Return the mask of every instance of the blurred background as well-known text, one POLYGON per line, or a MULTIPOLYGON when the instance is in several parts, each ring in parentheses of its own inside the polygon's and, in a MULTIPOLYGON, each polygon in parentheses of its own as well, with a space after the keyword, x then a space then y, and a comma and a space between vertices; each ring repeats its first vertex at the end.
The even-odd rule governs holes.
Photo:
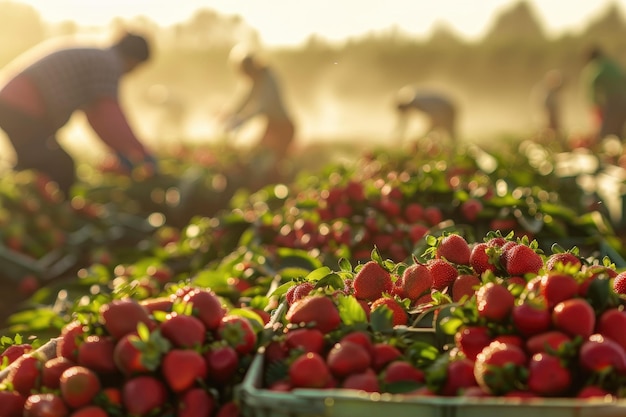
MULTIPOLYGON (((396 122, 392 98, 401 87, 409 84, 444 91, 456 100, 460 109, 459 134, 461 140, 481 142, 510 135, 529 135, 540 128, 541 105, 536 98, 536 89, 546 73, 554 68, 562 71, 565 82, 562 92, 564 129, 570 134, 585 133, 590 129, 590 114, 579 77, 584 62, 583 55, 588 46, 597 43, 626 66, 626 1, 567 2, 560 0, 512 0, 469 2, 461 0, 441 0, 437 2, 346 0, 287 1, 279 0, 238 1, 234 0, 155 0, 97 1, 75 0, 1 0, 0 5, 0 66, 10 71, 9 63, 29 48, 47 42, 106 42, 124 29, 138 30, 150 36, 155 48, 154 60, 123 81, 122 99, 134 126, 149 145, 163 145, 220 140, 224 138, 216 116, 235 99, 241 81, 226 58, 234 45, 244 43, 260 50, 279 75, 288 104, 298 124, 298 144, 352 142, 378 144, 387 142, 396 122)), ((79 113, 59 135, 77 154, 86 148, 99 149, 79 113)), ((253 124, 240 131, 234 139, 243 143, 255 135, 253 124)), ((418 116, 410 128, 417 131, 425 127, 418 116)))

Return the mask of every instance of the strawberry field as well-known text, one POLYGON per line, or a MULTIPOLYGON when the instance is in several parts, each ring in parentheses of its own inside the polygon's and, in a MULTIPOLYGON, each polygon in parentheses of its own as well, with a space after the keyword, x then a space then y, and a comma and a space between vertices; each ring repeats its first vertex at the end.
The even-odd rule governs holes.
POLYGON ((129 177, 84 165, 73 199, 65 201, 53 185, 35 173, 5 173, 0 181, 0 417, 77 416, 340 416, 392 414, 396 416, 525 416, 536 411, 550 416, 623 416, 626 412, 626 260, 621 182, 626 179, 618 157, 600 146, 560 152, 537 142, 505 141, 489 146, 465 145, 451 149, 426 140, 406 149, 366 149, 350 158, 335 158, 333 152, 297 154, 283 172, 266 172, 246 155, 231 148, 184 148, 160 157, 161 172, 154 177, 129 177))

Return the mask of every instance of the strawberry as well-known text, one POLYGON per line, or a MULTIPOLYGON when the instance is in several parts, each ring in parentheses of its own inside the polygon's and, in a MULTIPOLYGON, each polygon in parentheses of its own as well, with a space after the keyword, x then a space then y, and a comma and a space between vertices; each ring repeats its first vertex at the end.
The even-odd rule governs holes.
POLYGON ((415 202, 413 202, 406 205, 403 211, 403 215, 406 220, 408 224, 413 224, 423 220, 423 212, 424 210, 422 205, 415 202))
POLYGON ((161 372, 169 388, 176 392, 182 392, 192 387, 196 381, 205 379, 207 375, 207 366, 203 356, 199 353, 193 350, 187 349, 171 349, 163 358, 161 372))
POLYGON ((525 347, 530 354, 541 353, 541 352, 554 353, 566 349, 567 346, 571 346, 572 338, 563 332, 555 330, 551 330, 531 336, 526 342, 525 347))
POLYGON ((390 293, 393 285, 391 274, 377 262, 372 260, 364 264, 358 271, 353 280, 354 294, 356 298, 371 301, 379 298, 385 293, 390 293))
POLYGON ((618 294, 622 295, 626 294, 626 272, 621 272, 614 277, 613 282, 613 290, 618 294))
POLYGON ((365 348, 367 352, 371 355, 373 354, 373 344, 371 335, 365 331, 354 330, 356 331, 351 331, 343 336, 339 341, 339 343, 346 342, 352 342, 358 344, 364 348, 365 348))
POLYGON ((14 362, 6 378, 6 381, 12 384, 14 390, 24 396, 30 395, 31 391, 40 387, 41 381, 40 370, 42 366, 42 362, 36 355, 23 355, 14 362))
POLYGON ((491 343, 492 338, 487 327, 483 326, 476 326, 464 325, 455 333, 454 338, 455 344, 467 358, 473 361, 482 350, 491 343))
POLYGON ((148 314, 153 314, 158 311, 169 313, 171 312, 173 307, 174 303, 173 297, 167 296, 161 296, 163 297, 150 298, 139 301, 139 304, 145 308, 150 313, 148 314))
POLYGON ((463 265, 469 265, 471 250, 468 243, 465 238, 457 234, 450 234, 441 238, 436 247, 436 258, 445 259, 451 263, 463 265))
POLYGON ((473 222, 477 219, 479 214, 483 211, 483 205, 481 201, 475 198, 470 198, 462 203, 460 206, 460 210, 463 217, 466 221, 473 222))
POLYGON ((214 417, 242 417, 238 403, 233 400, 231 400, 222 405, 218 410, 214 417))
POLYGON ((78 347, 78 342, 82 339, 86 332, 86 328, 80 321, 72 321, 64 326, 61 330, 56 346, 56 352, 57 356, 63 356, 73 361, 77 361, 78 347))
POLYGON ((407 382, 414 383, 416 386, 425 382, 425 376, 423 371, 415 367, 407 361, 401 360, 395 360, 387 365, 383 372, 382 381, 387 385, 402 382, 407 382))
POLYGON ((126 380, 122 388, 122 401, 124 408, 129 415, 138 416, 146 416, 151 413, 160 408, 167 402, 167 391, 165 385, 158 379, 152 376, 146 375, 142 375, 126 380))
POLYGON ((618 343, 599 334, 593 334, 586 339, 581 346, 579 352, 579 363, 582 368, 590 372, 605 373, 609 370, 613 370, 622 375, 626 374, 626 352, 618 343))
POLYGON ((440 391, 441 395, 448 396, 454 396, 458 395, 463 391, 471 387, 478 386, 474 374, 474 362, 467 358, 457 358, 449 361, 446 371, 446 379, 440 391))
MULTIPOLYGON (((228 383, 235 375, 239 367, 239 356, 234 348, 228 345, 217 345, 212 347, 207 351, 203 355, 206 362, 208 375, 210 379, 220 385, 228 383)), ((266 348, 265 353, 267 357, 268 352, 266 348)))
POLYGON ((578 295, 579 291, 578 281, 572 276, 556 272, 552 272, 542 276, 539 286, 540 293, 546 301, 549 309, 551 309, 557 304, 562 301, 569 299, 578 295))
POLYGON ((285 339, 285 344, 288 349, 301 349, 305 352, 315 352, 321 354, 325 344, 324 335, 320 330, 309 328, 298 328, 287 332, 285 339))
POLYGON ((555 253, 549 256, 545 263, 545 268, 547 272, 557 269, 557 265, 560 269, 561 267, 570 265, 577 267, 579 270, 582 266, 581 259, 577 256, 570 252, 564 252, 560 253, 555 253))
POLYGON ((415 224, 411 226, 410 226, 408 234, 412 244, 414 244, 418 242, 428 233, 429 229, 428 227, 422 224, 415 224))
POLYGON ((584 399, 589 398, 595 398, 606 399, 614 396, 608 391, 600 387, 593 385, 588 385, 579 390, 577 394, 576 393, 576 398, 580 398, 584 399))
POLYGON ((477 355, 474 367, 474 373, 477 383, 485 391, 497 395, 501 395, 517 388, 525 382, 524 372, 527 360, 525 352, 517 346, 496 341, 491 343, 486 347, 477 355))
POLYGON ((91 369, 99 373, 114 373, 118 371, 114 361, 113 355, 115 346, 115 342, 111 337, 107 336, 89 335, 79 347, 78 353, 77 364, 91 369))
POLYGON ((14 344, 7 347, 0 355, 0 365, 4 364, 4 363, 6 357, 7 364, 11 364, 21 356, 30 352, 33 350, 32 345, 23 343, 19 344, 14 344))
POLYGON ((39 394, 33 394, 27 397, 24 406, 23 413, 23 417, 65 417, 69 415, 69 410, 59 395, 51 393, 41 393, 39 394))
POLYGON ((118 339, 127 334, 136 331, 139 323, 143 323, 151 330, 156 328, 156 324, 149 314, 148 310, 131 297, 118 300, 114 300, 101 306, 99 310, 99 315, 105 328, 113 338, 118 339))
POLYGON ((250 321, 243 317, 235 315, 227 315, 222 318, 221 323, 217 330, 218 335, 220 340, 226 341, 229 345, 233 347, 240 356, 247 355, 255 350, 257 341, 257 336, 250 321))
POLYGON ((216 403, 214 397, 207 391, 201 388, 193 388, 183 392, 178 401, 176 417, 202 417, 211 416, 216 407, 216 403))
POLYGON ((423 211, 423 217, 427 224, 431 226, 435 226, 443 221, 443 215, 442 210, 435 206, 426 206, 423 211))
POLYGON ((511 314, 513 323, 517 332, 526 337, 545 332, 549 329, 552 323, 551 313, 544 302, 527 301, 514 306, 511 314))
POLYGON ((481 286, 476 292, 476 303, 478 316, 494 322, 501 322, 507 319, 513 309, 515 302, 515 296, 506 288, 499 284, 490 282, 481 286))
POLYGON ((175 347, 184 348, 195 348, 203 345, 206 335, 207 330, 202 320, 193 316, 172 312, 166 316, 165 320, 160 324, 160 331, 163 337, 170 341, 175 347))
POLYGON ((372 361, 371 366, 375 371, 380 372, 388 364, 402 356, 402 352, 392 345, 385 343, 375 343, 372 348, 372 361))
POLYGON ((552 312, 552 321, 555 328, 573 337, 578 336, 585 338, 589 337, 594 331, 596 319, 595 313, 591 305, 585 299, 579 298, 572 298, 561 302, 555 306, 552 312))
POLYGON ((431 288, 438 291, 442 291, 446 288, 452 285, 454 281, 459 274, 457 268, 449 262, 443 259, 431 259, 427 261, 426 265, 431 275, 433 283, 431 288))
POLYGON ((404 306, 395 299, 388 297, 382 297, 372 302, 370 308, 372 313, 377 310, 381 308, 387 308, 391 311, 392 315, 391 314, 392 325, 395 326, 406 325, 408 321, 408 315, 404 306))
POLYGON ((626 329, 626 312, 617 308, 611 308, 601 314, 598 319, 596 327, 596 332, 607 338, 611 339, 618 343, 622 348, 626 350, 626 332, 623 330, 626 329))
POLYGON ((432 284, 432 277, 428 268, 423 264, 415 263, 405 269, 399 281, 399 285, 402 290, 402 298, 408 298, 413 301, 419 298, 423 294, 430 291, 432 284))
POLYGON ((318 354, 310 352, 295 359, 291 364, 289 368, 289 379, 293 387, 308 388, 323 388, 331 381, 332 376, 324 359, 318 354))
POLYGON ((25 396, 15 391, 0 391, 0 416, 7 417, 22 417, 23 413, 23 409, 25 404, 26 398, 25 396))
POLYGON ((312 324, 316 328, 325 333, 329 332, 338 328, 341 323, 341 319, 337 308, 333 301, 328 297, 323 295, 312 295, 297 301, 289 308, 285 316, 288 322, 295 324, 301 323, 312 324))
POLYGON ((493 264, 489 255, 488 251, 491 246, 488 243, 482 242, 476 244, 472 246, 469 260, 469 264, 478 275, 480 275, 484 272, 488 270, 492 271, 496 271, 497 267, 493 264))
POLYGON ((543 260, 539 254, 530 247, 522 244, 516 244, 505 251, 506 253, 505 260, 506 258, 506 272, 511 276, 523 276, 527 274, 538 274, 544 264, 543 260))
POLYGON ((294 288, 292 294, 291 301, 288 300, 289 305, 298 300, 303 298, 308 295, 315 288, 313 283, 309 282, 302 282, 304 283, 297 284, 294 288))
POLYGON ((95 405, 89 405, 76 410, 69 416, 72 417, 107 417, 110 415, 103 408, 95 405))
POLYGON ((217 329, 226 313, 226 309, 224 308, 220 299, 214 292, 206 289, 194 289, 183 296, 183 303, 192 305, 192 315, 200 319, 203 323, 207 330, 211 331, 217 329))
POLYGON ((362 346, 356 343, 345 341, 334 345, 329 352, 326 359, 327 365, 332 374, 336 377, 340 379, 344 378, 350 374, 363 372, 371 365, 371 357, 368 351, 362 346))
POLYGON ((570 387, 572 382, 572 376, 570 371, 557 356, 544 353, 536 353, 531 357, 528 367, 528 381, 527 379, 528 388, 531 392, 540 396, 548 397, 564 395, 570 387))
POLYGON ((471 298, 476 292, 476 291, 480 286, 482 282, 478 276, 471 274, 461 274, 453 282, 451 291, 452 295, 452 302, 459 302, 471 298))
POLYGON ((76 363, 66 358, 61 356, 62 357, 57 357, 47 360, 43 365, 41 372, 41 382, 44 387, 51 389, 57 389, 59 386, 60 377, 65 370, 71 367, 76 365, 76 363))
POLYGON ((61 376, 59 382, 59 387, 62 397, 66 404, 73 408, 79 408, 87 405, 91 403, 95 396, 100 391, 101 385, 98 376, 91 370, 82 366, 72 366, 64 371, 61 376))
POLYGON ((372 370, 368 368, 364 371, 359 373, 353 373, 349 375, 345 378, 341 384, 341 388, 346 389, 352 389, 371 393, 380 391, 378 379, 376 373, 372 370))

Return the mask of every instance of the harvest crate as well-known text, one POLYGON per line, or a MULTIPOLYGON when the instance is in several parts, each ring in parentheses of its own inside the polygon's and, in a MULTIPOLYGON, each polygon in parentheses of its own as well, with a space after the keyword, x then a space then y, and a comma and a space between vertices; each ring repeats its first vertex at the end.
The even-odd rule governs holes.
POLYGON ((383 416, 404 417, 527 417, 535 415, 549 417, 626 417, 626 400, 589 399, 585 400, 565 398, 541 399, 489 398, 409 396, 332 389, 328 390, 299 389, 288 392, 274 392, 262 388, 263 370, 263 354, 262 349, 254 359, 243 382, 239 388, 238 396, 244 417, 379 417, 383 416))

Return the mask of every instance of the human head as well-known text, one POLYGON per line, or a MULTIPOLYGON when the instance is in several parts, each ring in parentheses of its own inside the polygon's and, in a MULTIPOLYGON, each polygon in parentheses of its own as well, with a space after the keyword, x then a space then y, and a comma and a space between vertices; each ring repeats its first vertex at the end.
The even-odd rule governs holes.
POLYGON ((604 56, 604 52, 603 51, 599 46, 595 45, 587 49, 585 56, 586 61, 589 62, 596 60, 604 56))
POLYGON ((125 67, 123 72, 130 72, 140 64, 146 61, 150 58, 150 47, 145 37, 132 33, 126 33, 113 45, 113 49, 122 57, 125 67))
POLYGON ((407 111, 411 106, 411 104, 415 96, 415 89, 411 86, 405 86, 400 89, 396 95, 395 100, 395 105, 397 110, 401 112, 407 111))

